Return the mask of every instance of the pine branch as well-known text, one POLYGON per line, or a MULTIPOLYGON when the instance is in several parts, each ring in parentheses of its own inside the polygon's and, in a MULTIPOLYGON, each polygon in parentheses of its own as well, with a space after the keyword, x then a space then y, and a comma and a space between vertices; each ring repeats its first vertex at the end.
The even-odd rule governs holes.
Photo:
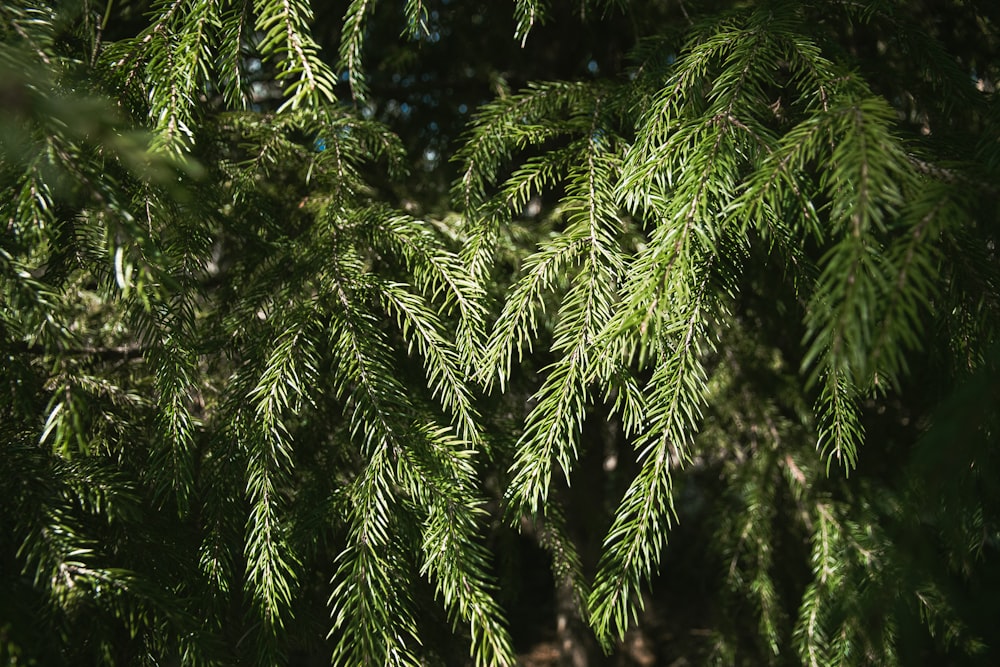
POLYGON ((316 109, 335 101, 336 76, 319 56, 319 47, 310 34, 310 26, 313 16, 312 8, 307 0, 259 0, 254 4, 257 11, 256 29, 264 35, 257 47, 264 56, 280 56, 276 63, 278 72, 277 81, 286 85, 283 93, 287 96, 279 110, 293 110, 303 107, 316 109))
POLYGON ((55 355, 65 357, 83 357, 90 358, 100 361, 128 361, 145 358, 149 350, 143 347, 132 344, 110 347, 78 347, 70 349, 51 349, 47 347, 22 341, 11 341, 8 345, 12 351, 39 357, 49 357, 55 355))
POLYGON ((361 103, 365 101, 368 95, 368 89, 362 62, 362 51, 365 25, 374 11, 375 0, 353 0, 345 13, 342 30, 339 55, 339 67, 347 72, 352 96, 356 103, 361 103))

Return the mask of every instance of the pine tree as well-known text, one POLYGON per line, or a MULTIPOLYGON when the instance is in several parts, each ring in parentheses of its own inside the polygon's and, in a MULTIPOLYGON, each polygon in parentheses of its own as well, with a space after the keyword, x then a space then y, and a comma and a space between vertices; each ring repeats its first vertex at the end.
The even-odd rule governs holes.
POLYGON ((911 664, 929 661, 991 663, 997 656, 995 570, 1000 534, 996 455, 998 280, 996 246, 1000 149, 996 12, 985 3, 962 3, 940 18, 922 3, 771 0, 751 3, 542 2, 519 0, 505 10, 514 49, 558 49, 555 23, 628 35, 628 57, 590 60, 579 75, 509 85, 491 73, 492 98, 479 102, 446 164, 436 157, 413 168, 412 138, 393 130, 382 81, 423 47, 449 38, 448 12, 497 12, 410 0, 399 8, 356 0, 333 19, 307 2, 160 1, 94 4, 20 0, 0 7, 0 207, 7 228, 0 242, 0 524, 0 654, 11 664, 516 664, 505 550, 518 531, 547 551, 558 597, 605 652, 627 652, 626 633, 654 627, 647 612, 691 601, 656 597, 694 575, 710 593, 696 622, 709 630, 673 649, 680 658, 722 664, 911 664), (421 169, 454 174, 449 203, 419 178, 421 169), (580 535, 601 533, 596 550, 580 535))

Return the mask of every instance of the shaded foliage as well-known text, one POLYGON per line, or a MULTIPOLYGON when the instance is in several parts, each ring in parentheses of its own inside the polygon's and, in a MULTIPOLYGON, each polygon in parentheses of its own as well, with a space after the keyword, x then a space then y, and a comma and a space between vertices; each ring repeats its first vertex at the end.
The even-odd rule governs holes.
POLYGON ((566 659, 630 653, 633 633, 691 634, 671 605, 683 604, 685 576, 703 582, 696 639, 656 644, 656 655, 727 664, 845 664, 995 661, 997 524, 996 389, 998 143, 996 10, 961 2, 939 17, 924 3, 548 3, 520 0, 504 10, 472 4, 351 2, 337 14, 304 2, 20 3, 0 7, 0 208, 6 228, 0 244, 0 524, 0 652, 10 664, 515 664, 517 578, 542 582, 526 605, 551 596, 566 659), (530 576, 513 565, 522 538, 546 555, 551 575, 530 576))

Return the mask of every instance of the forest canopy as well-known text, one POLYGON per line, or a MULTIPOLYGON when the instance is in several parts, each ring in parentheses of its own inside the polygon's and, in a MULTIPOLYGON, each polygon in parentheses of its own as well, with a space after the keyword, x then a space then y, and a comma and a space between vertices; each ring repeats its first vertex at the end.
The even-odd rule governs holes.
POLYGON ((749 665, 996 664, 1000 657, 1000 462, 998 458, 1000 119, 1000 10, 993 2, 540 0, 311 3, 307 0, 16 0, 0 5, 0 642, 7 665, 749 665))

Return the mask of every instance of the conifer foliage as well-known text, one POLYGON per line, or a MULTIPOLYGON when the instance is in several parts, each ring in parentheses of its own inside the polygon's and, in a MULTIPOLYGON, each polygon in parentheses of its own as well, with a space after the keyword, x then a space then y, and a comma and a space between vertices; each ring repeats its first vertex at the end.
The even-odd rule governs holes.
POLYGON ((450 2, 346 3, 336 26, 320 25, 308 0, 245 2, 219 0, 50 3, 18 0, 0 6, 0 417, 0 655, 10 664, 516 664, 502 538, 518 529, 536 537, 604 654, 623 651, 626 632, 652 628, 647 607, 684 606, 683 596, 656 602, 692 552, 711 596, 697 636, 673 655, 720 664, 909 664, 929 660, 989 662, 997 657, 995 585, 1000 529, 996 436, 1000 123, 993 86, 1000 73, 999 15, 984 3, 959 3, 948 11, 955 25, 979 31, 977 48, 941 31, 922 2, 618 2, 548 3, 519 0, 508 10, 512 41, 526 49, 555 20, 599 24, 629 17, 631 50, 615 67, 562 79, 493 86, 453 146, 449 210, 417 218, 402 192, 414 183, 405 140, 380 120, 373 25, 389 23, 415 48, 435 34, 450 2), (584 461, 598 446, 606 457, 601 489, 581 489, 584 461), (594 554, 569 526, 581 511, 604 540, 594 554))

